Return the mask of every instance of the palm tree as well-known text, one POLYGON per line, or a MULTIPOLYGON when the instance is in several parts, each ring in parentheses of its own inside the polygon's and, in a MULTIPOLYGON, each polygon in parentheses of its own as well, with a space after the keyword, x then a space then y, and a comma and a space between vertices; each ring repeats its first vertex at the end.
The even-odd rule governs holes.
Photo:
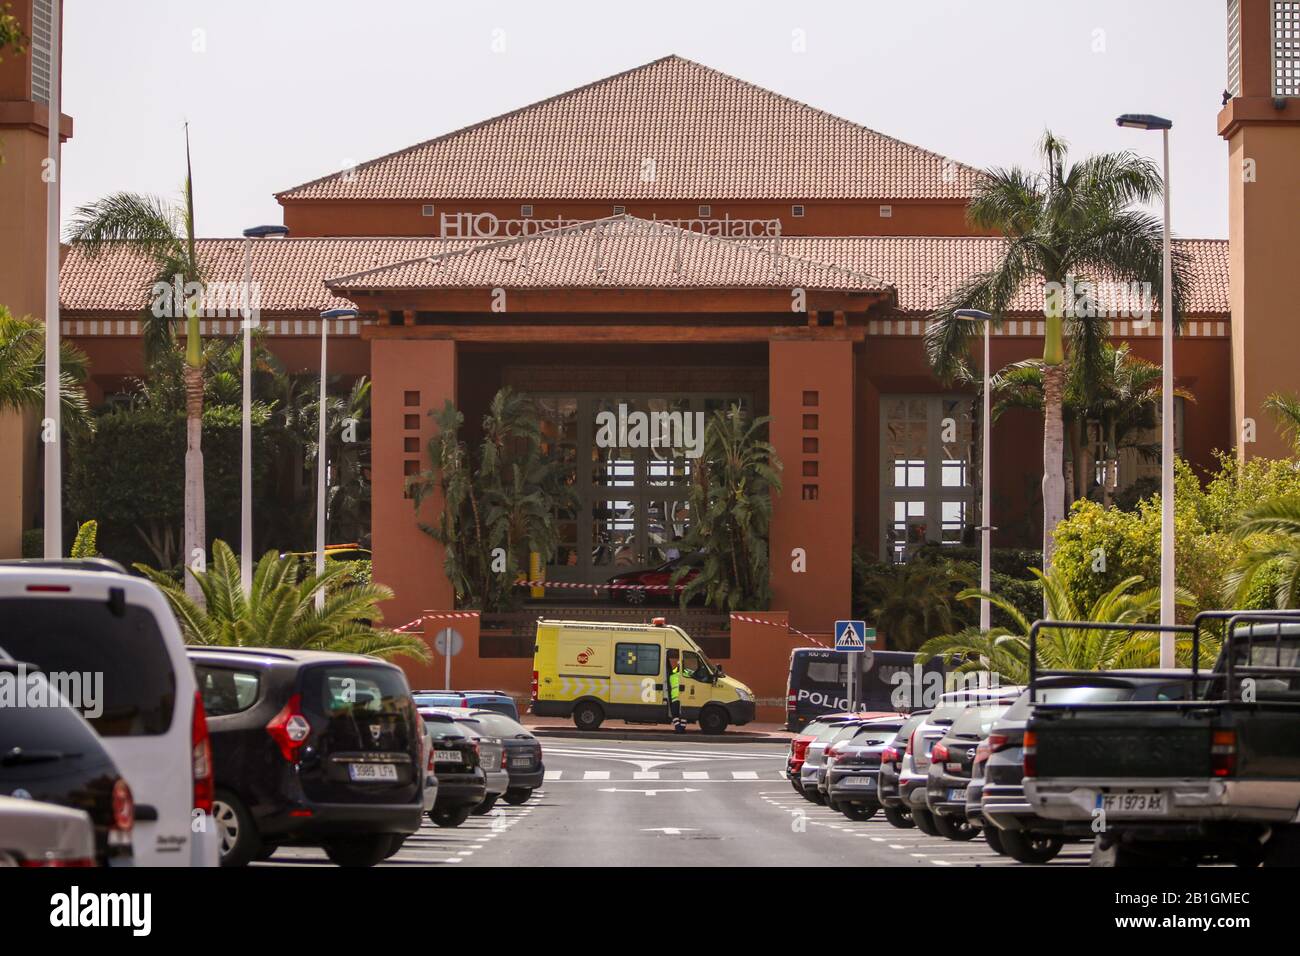
MULTIPOLYGON (((702 595, 707 604, 721 611, 766 610, 771 597, 768 546, 773 495, 782 492, 781 465, 774 448, 764 438, 769 418, 750 419, 743 409, 735 404, 728 409, 716 411, 706 426, 703 456, 697 459, 689 500, 691 521, 680 545, 681 553, 700 552, 704 556, 697 573, 684 587, 679 598, 683 609, 695 595, 702 595)), ((684 564, 674 575, 672 583, 679 583, 692 569, 684 564)))
MULTIPOLYGON (((45 390, 45 327, 41 320, 28 316, 20 318, 14 317, 6 306, 0 305, 0 412, 14 412, 43 409, 45 390)), ((60 346, 60 395, 61 417, 66 427, 75 428, 88 424, 88 405, 82 384, 87 376, 87 357, 82 351, 63 341, 60 346)))
MULTIPOLYGON (((186 131, 186 173, 183 202, 180 207, 157 197, 125 192, 115 193, 74 210, 68 229, 68 242, 83 248, 89 259, 122 246, 152 262, 154 301, 141 318, 147 359, 174 347, 173 321, 176 306, 171 289, 191 289, 205 278, 196 250, 192 180, 187 126, 186 131)), ((186 327, 184 372, 187 430, 185 465, 185 512, 183 546, 187 563, 205 552, 206 546, 204 479, 201 434, 204 391, 203 356, 199 319, 201 296, 184 293, 186 327)), ((202 597, 196 580, 186 578, 185 591, 195 601, 202 597)))
POLYGON ((1234 540, 1245 543, 1245 548, 1225 579, 1225 589, 1232 599, 1232 606, 1239 606, 1258 583, 1269 587, 1276 609, 1300 607, 1300 497, 1284 497, 1263 503, 1245 513, 1233 532, 1234 540))
POLYGON ((862 569, 854 595, 854 607, 866 607, 877 631, 888 636, 891 650, 914 650, 930 638, 951 632, 957 620, 954 592, 957 588, 971 583, 971 576, 949 560, 918 557, 902 565, 876 565, 862 569))
POLYGON ((224 541, 216 540, 211 565, 206 571, 189 570, 203 592, 203 605, 189 598, 171 576, 142 564, 134 566, 163 589, 189 644, 216 646, 267 647, 337 651, 388 658, 404 656, 427 662, 431 655, 423 639, 373 626, 382 618, 378 603, 392 598, 392 590, 382 585, 346 583, 347 567, 329 562, 320 576, 294 557, 267 552, 256 565, 251 593, 246 597, 241 587, 239 559, 224 541), (323 589, 327 593, 323 609, 316 609, 315 594, 323 589))
POLYGON ((1264 403, 1264 407, 1273 414, 1277 420, 1279 431, 1292 442, 1294 448, 1300 452, 1300 397, 1286 393, 1277 392, 1269 395, 1264 403))
MULTIPOLYGON (((1095 630, 1076 628, 1045 628, 1040 631, 1036 650, 1039 666, 1052 669, 1099 670, 1122 668, 1149 668, 1159 666, 1159 633, 1141 630, 1141 626, 1160 610, 1159 588, 1130 593, 1143 579, 1136 575, 1123 580, 1087 608, 1080 607, 1056 576, 1031 569, 1043 587, 1047 619, 1053 620, 1133 625, 1133 629, 1095 630)), ((973 587, 956 595, 963 600, 987 599, 1014 622, 1015 630, 998 625, 983 633, 976 627, 930 639, 919 648, 918 662, 923 663, 931 657, 961 660, 957 671, 989 670, 1006 682, 1016 684, 1027 682, 1030 621, 1011 601, 973 587)), ((1200 653, 1202 664, 1213 664, 1219 647, 1213 637, 1202 637, 1200 653)), ((1195 602, 1189 592, 1181 588, 1176 596, 1179 604, 1189 607, 1195 602)), ((1178 650, 1178 666, 1190 666, 1190 646, 1178 650)))
MULTIPOLYGON (((1162 296, 1162 222, 1133 206, 1158 199, 1164 184, 1155 164, 1130 152, 1100 154, 1067 166, 1067 145, 1048 131, 1038 144, 1043 168, 1036 173, 1017 168, 987 170, 968 207, 967 218, 976 229, 1001 233, 1007 240, 999 260, 991 269, 962 283, 936 313, 927 337, 927 350, 933 370, 947 383, 967 372, 967 346, 974 326, 952 314, 958 308, 978 308, 992 313, 998 321, 1010 310, 1019 292, 1030 284, 1073 290, 1088 274, 1126 282, 1147 282, 1162 296)), ((1044 427, 1043 526, 1044 568, 1051 568, 1054 528, 1065 515, 1063 406, 1065 397, 1066 338, 1078 353, 1078 371, 1085 383, 1100 377, 1100 346, 1107 338, 1108 319, 1071 313, 1062 295, 1045 295, 1046 330, 1042 363, 1044 427)), ((1173 307, 1164 311, 1176 317, 1187 283, 1187 257, 1175 251, 1173 307)))

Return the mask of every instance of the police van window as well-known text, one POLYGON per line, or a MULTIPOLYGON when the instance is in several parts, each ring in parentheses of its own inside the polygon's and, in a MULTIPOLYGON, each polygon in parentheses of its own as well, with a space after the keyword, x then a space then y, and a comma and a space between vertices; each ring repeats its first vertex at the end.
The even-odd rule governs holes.
POLYGON ((653 644, 616 643, 615 648, 615 674, 650 676, 659 675, 659 645, 653 644))
POLYGON ((807 666, 807 682, 814 684, 838 686, 844 684, 845 670, 838 661, 810 661, 807 666))

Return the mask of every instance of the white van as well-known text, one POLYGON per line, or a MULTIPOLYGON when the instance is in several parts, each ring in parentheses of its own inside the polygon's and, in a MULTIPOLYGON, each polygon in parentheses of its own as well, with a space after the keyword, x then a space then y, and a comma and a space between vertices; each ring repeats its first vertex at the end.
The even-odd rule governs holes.
POLYGON ((101 560, 0 561, 0 649, 16 660, 38 665, 52 682, 62 681, 61 689, 95 729, 131 789, 135 802, 134 863, 145 866, 216 866, 219 848, 210 814, 213 794, 212 761, 205 717, 178 624, 162 592, 148 581, 126 574, 119 564, 101 560))

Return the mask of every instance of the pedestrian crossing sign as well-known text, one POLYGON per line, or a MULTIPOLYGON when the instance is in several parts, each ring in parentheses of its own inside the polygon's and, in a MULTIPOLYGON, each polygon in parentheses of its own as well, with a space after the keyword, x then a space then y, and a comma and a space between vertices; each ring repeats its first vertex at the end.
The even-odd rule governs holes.
POLYGON ((835 622, 834 630, 835 640, 835 650, 849 652, 861 652, 866 650, 868 644, 875 642, 875 630, 866 628, 865 621, 859 620, 842 620, 835 622))

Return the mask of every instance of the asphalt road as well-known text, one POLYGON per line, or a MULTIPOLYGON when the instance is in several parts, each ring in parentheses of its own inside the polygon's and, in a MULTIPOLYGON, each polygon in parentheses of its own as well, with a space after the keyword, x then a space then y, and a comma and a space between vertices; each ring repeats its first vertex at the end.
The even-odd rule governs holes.
MULTIPOLYGON (((981 839, 960 843, 892 827, 880 816, 857 823, 797 795, 783 775, 785 747, 760 744, 721 744, 690 735, 681 741, 647 742, 545 739, 543 743, 548 782, 521 808, 499 804, 490 814, 471 818, 458 829, 441 829, 427 822, 385 866, 798 866, 1021 866, 996 854, 981 839)), ((263 866, 328 865, 322 851, 305 848, 285 848, 263 866)), ((1050 866, 1087 865, 1088 846, 1070 844, 1050 866)))

